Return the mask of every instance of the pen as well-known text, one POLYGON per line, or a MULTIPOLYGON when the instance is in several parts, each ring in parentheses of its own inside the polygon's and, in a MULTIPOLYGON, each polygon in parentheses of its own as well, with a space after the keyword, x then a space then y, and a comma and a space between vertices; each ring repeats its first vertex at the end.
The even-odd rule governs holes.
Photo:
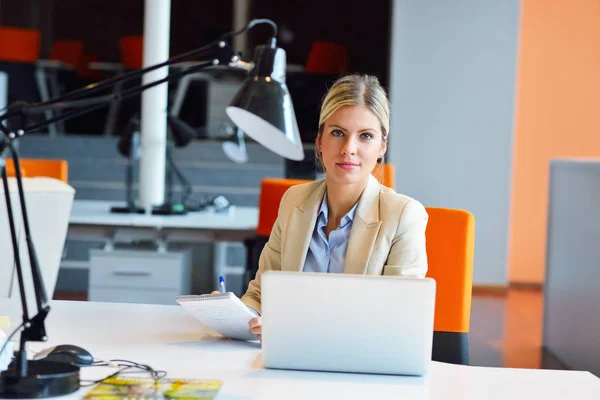
POLYGON ((223 276, 220 276, 219 279, 219 285, 222 293, 225 293, 226 291, 225 284, 225 280, 223 276))

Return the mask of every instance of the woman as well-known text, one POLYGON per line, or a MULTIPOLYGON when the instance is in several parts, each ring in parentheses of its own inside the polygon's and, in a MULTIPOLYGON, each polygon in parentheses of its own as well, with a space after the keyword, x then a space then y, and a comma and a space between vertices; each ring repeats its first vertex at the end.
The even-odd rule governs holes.
MULTIPOLYGON (((316 146, 316 155, 325 171, 325 180, 291 187, 284 195, 268 242, 261 253, 258 272, 241 301, 261 315, 261 274, 268 270, 274 270, 424 277, 427 271, 425 232, 428 216, 423 206, 417 201, 381 185, 371 174, 376 166, 383 164, 389 133, 389 102, 386 94, 376 78, 370 76, 348 75, 337 80, 326 95, 321 108, 316 146)), ((250 329, 253 334, 261 335, 261 317, 250 320, 250 329)))

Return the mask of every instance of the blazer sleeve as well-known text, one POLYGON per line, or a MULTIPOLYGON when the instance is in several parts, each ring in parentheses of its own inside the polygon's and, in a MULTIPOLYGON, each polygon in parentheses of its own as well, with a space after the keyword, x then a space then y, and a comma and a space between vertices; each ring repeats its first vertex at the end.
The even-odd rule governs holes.
POLYGON ((423 205, 412 198, 406 203, 400 216, 397 230, 393 239, 388 257, 383 272, 384 275, 391 275, 422 278, 426 275, 428 267, 427 261, 425 232, 428 220, 428 215, 423 205))
POLYGON ((272 270, 281 271, 281 243, 282 221, 284 218, 282 214, 283 206, 285 202, 288 192, 286 191, 281 200, 278 215, 272 229, 268 241, 262 251, 259 260, 259 267, 255 277, 250 283, 246 292, 241 299, 244 304, 261 314, 261 276, 264 271, 272 270))

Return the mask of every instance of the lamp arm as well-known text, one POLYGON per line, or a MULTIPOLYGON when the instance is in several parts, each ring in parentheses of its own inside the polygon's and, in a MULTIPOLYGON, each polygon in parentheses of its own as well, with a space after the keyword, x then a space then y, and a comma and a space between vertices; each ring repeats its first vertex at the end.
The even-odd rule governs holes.
POLYGON ((166 82, 177 79, 187 74, 193 73, 211 66, 216 65, 213 61, 201 63, 178 73, 171 74, 164 78, 141 86, 129 89, 121 93, 116 93, 104 96, 99 96, 88 99, 76 100, 69 102, 56 103, 57 107, 53 104, 42 105, 29 108, 25 112, 29 114, 36 113, 42 113, 48 109, 73 108, 77 107, 81 104, 86 106, 34 124, 26 126, 24 132, 30 132, 48 125, 54 122, 68 120, 101 108, 105 106, 112 101, 126 99, 138 95, 145 90, 159 85, 166 82))

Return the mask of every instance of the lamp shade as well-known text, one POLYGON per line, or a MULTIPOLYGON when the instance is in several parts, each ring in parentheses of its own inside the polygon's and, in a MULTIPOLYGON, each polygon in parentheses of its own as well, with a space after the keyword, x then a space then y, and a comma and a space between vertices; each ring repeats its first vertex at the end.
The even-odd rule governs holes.
POLYGON ((304 153, 292 102, 285 80, 286 55, 283 49, 267 45, 257 46, 254 56, 254 66, 249 75, 226 110, 227 115, 243 132, 270 150, 286 158, 293 160, 304 160, 304 153))

